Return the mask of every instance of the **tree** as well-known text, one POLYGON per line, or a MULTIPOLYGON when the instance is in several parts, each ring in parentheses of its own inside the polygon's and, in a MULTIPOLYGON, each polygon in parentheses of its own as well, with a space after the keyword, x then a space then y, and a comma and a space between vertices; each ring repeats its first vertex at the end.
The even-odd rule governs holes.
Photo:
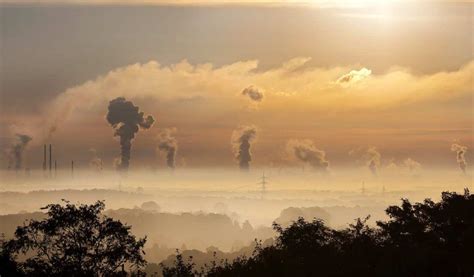
POLYGON ((120 276, 124 274, 123 270, 125 266, 136 271, 146 264, 143 255, 143 248, 147 238, 137 239, 130 232, 130 227, 101 214, 105 207, 104 202, 99 201, 91 205, 75 205, 63 200, 65 204, 51 204, 45 207, 47 217, 43 221, 32 220, 23 226, 17 227, 14 238, 2 244, 2 256, 11 262, 15 262, 19 271, 26 275, 33 276, 120 276), (20 255, 24 259, 19 259, 20 255))
MULTIPOLYGON (((355 223, 342 230, 336 230, 326 226, 322 220, 309 221, 299 218, 286 228, 278 224, 272 225, 278 234, 275 245, 264 247, 258 244, 252 257, 240 257, 231 262, 221 262, 199 272, 200 276, 354 276, 474 276, 474 196, 466 189, 464 194, 446 192, 442 193, 441 201, 437 202, 427 199, 423 202, 414 204, 403 198, 401 206, 390 206, 386 210, 390 220, 377 222, 377 227, 371 227, 367 225, 368 216, 365 220, 357 219, 355 223)), ((179 272, 172 268, 167 268, 168 272, 179 272)), ((187 272, 193 272, 193 268, 186 267, 187 272)), ((176 274, 172 276, 188 276, 176 274)), ((175 267, 181 265, 175 262, 175 267)))

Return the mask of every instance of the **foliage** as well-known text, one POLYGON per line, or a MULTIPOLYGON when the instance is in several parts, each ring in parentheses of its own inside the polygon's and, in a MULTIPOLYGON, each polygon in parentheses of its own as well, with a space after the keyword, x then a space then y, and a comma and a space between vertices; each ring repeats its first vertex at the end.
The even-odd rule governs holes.
MULTIPOLYGON (((65 201, 65 205, 51 204, 43 208, 47 210, 47 218, 41 221, 32 220, 23 226, 17 228, 13 239, 2 243, 2 257, 15 263, 18 273, 30 276, 121 276, 123 268, 126 265, 136 270, 145 265, 143 248, 147 238, 137 239, 130 232, 130 227, 101 214, 105 207, 103 202, 99 201, 94 204, 77 206, 65 201)), ((9 276, 9 272, 3 272, 2 276, 9 276)))
MULTIPOLYGON (((241 257, 231 262, 223 261, 194 274, 202 276, 472 276, 474 271, 474 201, 474 197, 467 189, 463 194, 444 192, 441 201, 437 202, 427 199, 422 203, 413 204, 403 198, 401 206, 391 206, 385 209, 390 218, 387 222, 377 221, 377 227, 367 226, 368 217, 363 220, 357 219, 355 223, 342 230, 335 230, 328 227, 321 220, 306 221, 301 217, 286 228, 277 224, 273 226, 278 235, 276 244, 265 247, 257 246, 254 255, 250 257, 241 257)), ((177 274, 183 265, 175 262, 175 268, 168 268, 166 272, 174 272, 174 276, 190 276, 177 274)), ((188 273, 194 270, 188 263, 185 268, 188 273)))

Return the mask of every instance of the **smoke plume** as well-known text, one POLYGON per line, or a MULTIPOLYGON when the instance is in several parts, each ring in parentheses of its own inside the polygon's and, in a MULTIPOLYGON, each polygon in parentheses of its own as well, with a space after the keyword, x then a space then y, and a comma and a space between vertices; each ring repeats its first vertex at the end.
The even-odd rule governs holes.
POLYGON ((366 149, 364 148, 360 148, 354 149, 349 152, 349 155, 358 157, 358 162, 363 161, 365 164, 369 169, 374 176, 377 176, 379 167, 380 167, 381 163, 381 155, 377 150, 375 147, 371 146, 366 149))
POLYGON ((178 144, 176 138, 172 135, 176 132, 175 128, 168 129, 170 128, 166 128, 159 132, 157 139, 158 141, 158 149, 161 151, 166 153, 166 159, 167 165, 168 167, 173 169, 175 168, 176 160, 176 155, 178 148, 178 144))
POLYGON ((421 169, 421 164, 418 162, 410 158, 408 158, 403 161, 403 166, 407 168, 408 168, 409 171, 413 173, 421 169))
POLYGON ((456 152, 456 159, 458 163, 460 168, 463 172, 465 175, 466 171, 467 163, 465 158, 465 154, 467 151, 467 146, 463 146, 455 143, 451 145, 451 151, 456 152))
POLYGON ((96 170, 101 171, 103 168, 103 163, 102 159, 98 157, 96 149, 93 148, 89 149, 89 153, 90 151, 92 155, 92 159, 89 162, 90 167, 91 167, 96 170))
POLYGON ((256 138, 257 134, 257 128, 254 126, 242 126, 237 129, 233 131, 231 143, 232 143, 234 154, 237 161, 238 159, 240 169, 245 170, 249 170, 249 164, 252 159, 250 150, 251 144, 256 138))
POLYGON ((264 96, 263 92, 256 87, 252 86, 249 86, 242 91, 242 95, 246 95, 247 96, 253 101, 257 102, 261 102, 262 101, 264 96))
POLYGON ((287 144, 287 152, 298 160, 308 164, 314 169, 320 171, 327 171, 329 167, 329 162, 327 161, 325 151, 320 150, 316 148, 311 140, 290 140, 287 144))
POLYGON ((13 144, 8 154, 10 162, 9 161, 10 167, 14 162, 14 166, 16 170, 20 170, 23 166, 23 158, 24 152, 28 144, 32 139, 30 136, 22 134, 16 134, 17 142, 13 144))
POLYGON ((131 102, 122 97, 115 98, 109 102, 108 111, 106 118, 108 122, 115 130, 114 136, 120 137, 121 152, 120 161, 117 167, 122 170, 127 170, 129 166, 131 147, 131 143, 140 127, 143 129, 149 129, 153 124, 155 120, 151 115, 144 117, 144 113, 139 111, 139 107, 136 106, 131 102))

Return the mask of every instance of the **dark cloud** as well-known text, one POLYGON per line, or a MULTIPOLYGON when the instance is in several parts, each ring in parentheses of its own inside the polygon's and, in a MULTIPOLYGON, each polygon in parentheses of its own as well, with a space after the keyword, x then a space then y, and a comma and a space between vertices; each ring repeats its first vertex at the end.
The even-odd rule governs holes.
POLYGON ((117 164, 119 169, 123 170, 127 170, 129 166, 131 147, 131 143, 139 129, 139 128, 148 129, 152 126, 155 121, 151 114, 144 118, 144 113, 139 111, 139 107, 136 106, 131 102, 122 97, 115 98, 109 102, 108 111, 106 118, 108 122, 115 130, 114 136, 120 137, 121 155, 119 163, 117 164))

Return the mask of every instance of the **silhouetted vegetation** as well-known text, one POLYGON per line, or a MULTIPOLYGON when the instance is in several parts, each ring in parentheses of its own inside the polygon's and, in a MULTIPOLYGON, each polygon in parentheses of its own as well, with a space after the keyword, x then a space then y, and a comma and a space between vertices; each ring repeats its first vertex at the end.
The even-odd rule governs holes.
MULTIPOLYGON (((338 230, 327 227, 322 220, 316 219, 309 221, 299 218, 287 227, 274 223, 273 228, 277 233, 274 243, 266 244, 257 241, 252 254, 231 259, 219 258, 217 249, 213 248, 206 252, 196 252, 201 259, 208 258, 208 264, 198 267, 191 256, 178 252, 173 263, 161 264, 163 276, 378 276, 472 276, 474 269, 474 198, 466 189, 463 194, 444 192, 439 203, 428 199, 421 203, 412 204, 409 200, 403 198, 401 206, 391 206, 386 209, 389 220, 378 221, 376 227, 367 226, 367 218, 358 220, 344 229, 338 230)), ((126 276, 122 266, 127 266, 128 274, 136 275, 145 263, 142 255, 145 239, 136 239, 130 232, 130 227, 100 214, 104 208, 103 202, 78 206, 66 202, 65 206, 56 204, 45 207, 48 211, 44 220, 32 220, 25 225, 17 228, 14 239, 3 241, 0 256, 0 276, 126 276)))
POLYGON ((47 211, 45 220, 31 220, 25 225, 17 228, 13 239, 2 242, 0 276, 123 276, 125 266, 135 272, 147 263, 143 257, 143 248, 147 238, 137 239, 130 232, 130 227, 101 214, 105 206, 103 202, 99 201, 94 204, 76 206, 66 201, 65 205, 53 204, 44 207, 47 211))
POLYGON ((474 272, 474 197, 466 189, 463 195, 444 191, 441 201, 437 202, 427 199, 422 203, 413 204, 403 198, 401 206, 390 206, 385 210, 390 218, 387 222, 378 221, 376 227, 369 227, 366 223, 367 218, 363 220, 359 219, 344 230, 335 230, 328 227, 320 220, 307 221, 300 218, 285 229, 276 223, 273 227, 278 234, 275 245, 264 247, 258 244, 252 257, 241 257, 230 262, 226 261, 213 262, 210 266, 199 270, 195 269, 191 258, 187 263, 179 254, 173 267, 163 267, 163 276, 187 276, 194 275, 217 276, 471 276, 474 272))

